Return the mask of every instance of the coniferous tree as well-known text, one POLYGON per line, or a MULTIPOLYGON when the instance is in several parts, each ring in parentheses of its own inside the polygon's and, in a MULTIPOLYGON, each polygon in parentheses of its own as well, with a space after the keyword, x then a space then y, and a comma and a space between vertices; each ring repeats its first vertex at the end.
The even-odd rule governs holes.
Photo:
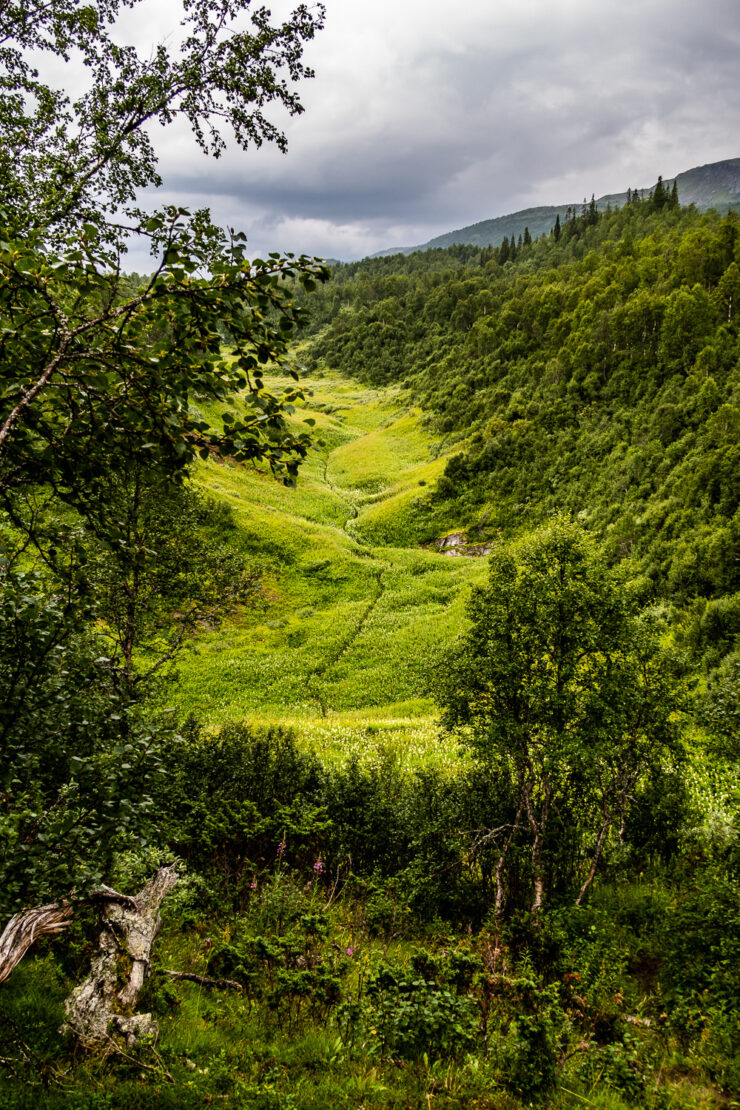
POLYGON ((652 194, 652 206, 653 210, 658 211, 662 210, 668 202, 669 196, 663 182, 662 176, 659 176, 655 187, 652 194))

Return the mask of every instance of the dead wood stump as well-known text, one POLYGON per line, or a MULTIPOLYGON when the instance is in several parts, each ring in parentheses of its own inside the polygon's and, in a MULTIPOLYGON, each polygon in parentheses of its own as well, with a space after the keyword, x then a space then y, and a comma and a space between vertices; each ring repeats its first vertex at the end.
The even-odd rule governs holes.
POLYGON ((65 930, 69 924, 73 915, 73 905, 66 900, 20 911, 11 918, 0 936, 0 984, 7 979, 32 945, 38 940, 45 936, 55 935, 65 930))
POLYGON ((94 957, 88 978, 74 990, 65 1003, 66 1022, 62 1028, 71 1032, 84 1048, 93 1049, 116 1044, 122 1038, 128 1049, 143 1041, 154 1041, 159 1027, 149 1014, 135 1014, 136 1002, 150 970, 152 948, 161 924, 160 905, 179 878, 173 868, 160 868, 139 894, 130 899, 106 900, 102 912, 102 927, 98 942, 99 954, 94 957))

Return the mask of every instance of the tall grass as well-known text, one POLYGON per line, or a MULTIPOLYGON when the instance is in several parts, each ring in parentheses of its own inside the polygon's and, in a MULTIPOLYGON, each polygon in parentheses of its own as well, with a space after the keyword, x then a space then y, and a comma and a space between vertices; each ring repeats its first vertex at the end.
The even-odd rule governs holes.
POLYGON ((428 693, 429 678, 443 650, 462 625, 467 587, 485 575, 485 560, 445 557, 423 545, 426 487, 443 468, 446 455, 421 424, 419 411, 408 406, 400 389, 367 389, 334 374, 303 381, 308 396, 292 418, 298 423, 309 417, 316 421, 317 445, 303 466, 297 489, 284 488, 269 475, 235 463, 209 461, 200 465, 196 479, 203 489, 231 510, 233 523, 228 542, 249 555, 262 569, 262 590, 257 605, 236 613, 217 630, 203 630, 189 645, 180 662, 180 704, 215 725, 238 718, 294 725, 305 740, 334 758, 349 750, 371 755, 381 746, 394 748, 406 764, 453 763, 458 753, 440 745, 428 693))

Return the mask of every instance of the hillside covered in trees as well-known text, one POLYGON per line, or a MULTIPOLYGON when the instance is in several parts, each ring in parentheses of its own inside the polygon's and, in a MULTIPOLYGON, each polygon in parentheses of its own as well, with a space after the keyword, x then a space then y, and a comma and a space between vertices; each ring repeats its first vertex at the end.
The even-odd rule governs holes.
POLYGON ((432 416, 435 429, 460 443, 417 523, 424 539, 450 517, 484 537, 531 527, 558 510, 574 514, 602 536, 612 559, 633 555, 658 594, 679 601, 735 595, 740 587, 739 461, 740 401, 740 219, 679 208, 662 187, 653 197, 601 214, 592 206, 570 216, 558 232, 533 242, 505 243, 498 249, 457 248, 371 260, 336 268, 333 282, 321 295, 324 329, 310 347, 315 366, 323 361, 374 383, 401 382, 432 416))
MULTIPOLYGON (((569 209, 575 207, 571 204, 545 205, 525 209, 484 220, 442 234, 417 247, 389 249, 378 252, 379 257, 399 253, 410 254, 414 252, 463 244, 481 247, 500 246, 504 239, 523 235, 525 228, 536 238, 551 231, 558 220, 562 221, 569 209)), ((701 211, 714 208, 722 213, 740 209, 740 157, 695 167, 681 173, 666 183, 671 189, 675 185, 680 205, 694 205, 701 211)), ((603 195, 595 199, 597 210, 622 207, 635 191, 640 198, 647 198, 652 190, 641 189, 603 195)))

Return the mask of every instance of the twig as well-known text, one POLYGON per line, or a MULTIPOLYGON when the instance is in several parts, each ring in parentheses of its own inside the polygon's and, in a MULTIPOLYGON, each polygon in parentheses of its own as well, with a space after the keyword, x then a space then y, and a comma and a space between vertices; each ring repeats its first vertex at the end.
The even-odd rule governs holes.
POLYGON ((174 1084, 174 1078, 164 1065, 160 1056, 151 1045, 151 1050, 158 1061, 159 1066, 152 1065, 140 1060, 126 1052, 109 1034, 106 1034, 106 1038, 110 1043, 114 1052, 135 1065, 136 1066, 162 1074, 171 1082, 174 1084))
POLYGON ((559 1072, 562 1067, 568 1060, 581 1053, 586 1053, 590 1051, 591 1047, 587 1041, 582 1041, 571 1051, 561 1056, 556 1065, 556 1073, 559 1072))
POLYGON ((562 1086, 559 1089, 564 1092, 569 1094, 579 1099, 583 1102, 590 1106, 594 1107, 598 1106, 589 1099, 588 1099, 581 1095, 562 1086))
POLYGON ((242 992, 244 986, 239 982, 228 979, 216 979, 205 977, 192 973, 179 972, 167 969, 158 969, 164 974, 177 981, 191 981, 201 986, 219 989, 231 989, 242 992))
POLYGON ((335 880, 328 900, 324 906, 324 911, 327 911, 333 903, 339 882, 341 868, 338 865, 335 880))

